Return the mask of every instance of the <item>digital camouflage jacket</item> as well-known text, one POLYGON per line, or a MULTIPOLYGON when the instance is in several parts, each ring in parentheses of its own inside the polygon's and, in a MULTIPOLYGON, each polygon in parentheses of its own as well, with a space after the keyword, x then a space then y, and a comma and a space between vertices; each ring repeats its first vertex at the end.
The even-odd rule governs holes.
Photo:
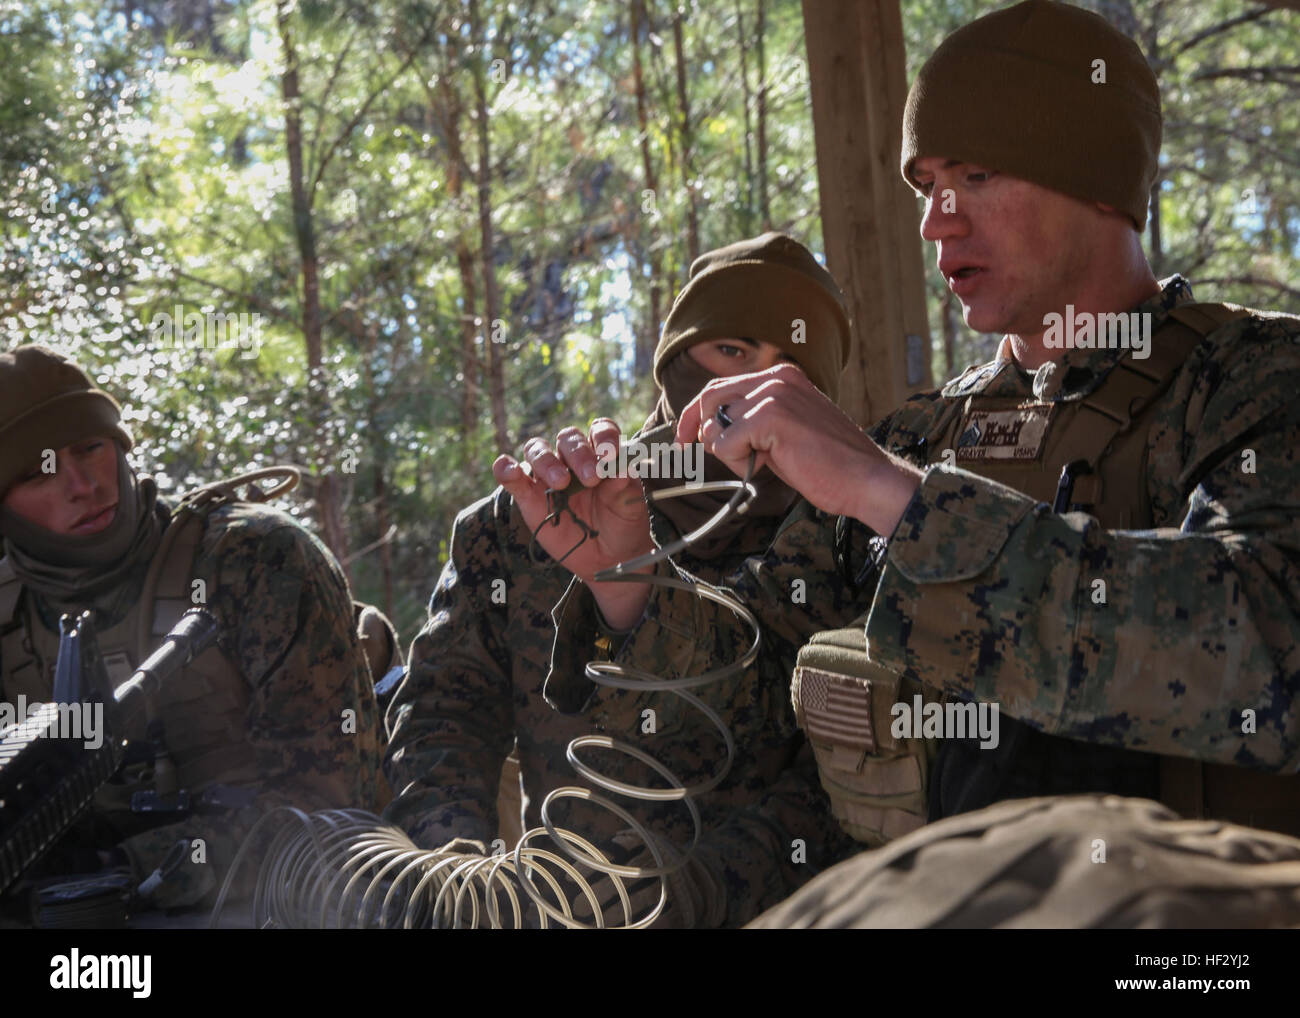
MULTIPOLYGON (((1123 351, 1078 349, 1031 375, 1007 357, 970 370, 942 390, 915 396, 871 430, 878 444, 929 465, 876 570, 866 557, 873 534, 800 503, 765 556, 750 559, 725 582, 761 619, 766 647, 757 664, 765 685, 788 684, 796 652, 814 633, 863 619, 871 661, 959 699, 997 702, 1003 715, 1001 747, 980 751, 974 739, 945 741, 931 798, 931 819, 1012 796, 1103 790, 1155 796, 1150 753, 1296 775, 1300 753, 1300 319, 1254 312, 1212 331, 1194 349, 1153 405, 1142 477, 1154 527, 1140 530, 1106 529, 1085 512, 1053 512, 1050 505, 946 462, 920 441, 950 407, 974 393, 1051 402, 1077 399, 1103 381, 1123 351), (1126 787, 1133 774, 1141 774, 1142 789, 1126 787)), ((701 670, 734 657, 745 643, 746 631, 712 602, 656 587, 641 622, 618 650, 615 660, 665 674, 701 670)), ((589 632, 592 598, 579 583, 556 615, 562 642, 583 643, 589 632)), ((1157 334, 1170 308, 1192 300, 1186 282, 1175 276, 1137 312, 1149 312, 1157 334)))

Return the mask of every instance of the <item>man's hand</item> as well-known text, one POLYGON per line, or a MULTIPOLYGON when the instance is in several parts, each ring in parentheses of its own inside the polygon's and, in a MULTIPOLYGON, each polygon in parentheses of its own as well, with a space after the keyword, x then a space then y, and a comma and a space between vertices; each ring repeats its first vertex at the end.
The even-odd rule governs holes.
POLYGON ((884 452, 794 365, 783 364, 758 373, 713 380, 684 410, 678 424, 678 442, 700 441, 738 476, 743 476, 751 449, 758 453, 756 467, 766 466, 814 505, 828 513, 856 518, 883 536, 891 535, 921 480, 922 471, 884 452), (723 406, 731 424, 725 427, 718 417, 718 409, 723 406))
POLYGON ((608 623, 615 628, 629 628, 640 616, 650 593, 647 585, 626 582, 596 583, 595 573, 652 550, 648 515, 640 482, 636 478, 598 477, 596 449, 617 449, 620 436, 618 426, 607 418, 594 422, 588 435, 573 427, 560 431, 554 449, 544 439, 532 438, 525 447, 526 469, 511 457, 502 454, 493 464, 494 477, 514 499, 529 530, 535 530, 548 513, 546 490, 566 488, 574 476, 580 479, 587 490, 570 497, 568 507, 598 535, 587 538, 568 513, 561 513, 558 526, 548 522, 538 534, 539 543, 557 561, 582 541, 562 564, 589 585, 608 623))

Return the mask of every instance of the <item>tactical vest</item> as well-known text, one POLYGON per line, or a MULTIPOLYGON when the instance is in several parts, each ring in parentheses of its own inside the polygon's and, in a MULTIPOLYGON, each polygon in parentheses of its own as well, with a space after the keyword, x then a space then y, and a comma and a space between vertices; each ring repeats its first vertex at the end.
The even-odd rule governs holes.
MULTIPOLYGON (((1124 354, 1095 390, 1081 398, 1042 405, 1021 397, 951 396, 924 438, 923 453, 928 464, 945 459, 945 450, 955 450, 957 466, 1022 492, 1061 511, 1084 511, 1108 529, 1145 529, 1154 525, 1146 483, 1148 439, 1154 408, 1194 348, 1211 332, 1248 311, 1220 304, 1187 304, 1174 308, 1153 339, 1147 360, 1124 354), (1015 449, 1036 445, 1037 456, 1016 459, 1015 449)), ((873 846, 923 824, 937 752, 923 740, 895 740, 890 734, 890 705, 918 693, 866 659, 864 618, 848 629, 820 634, 799 652, 792 687, 796 713, 812 744, 833 809, 847 833, 873 846)), ((1117 775, 1154 763, 1161 800, 1184 816, 1220 819, 1300 835, 1300 779, 1242 768, 1089 745, 1039 733, 1003 717, 1022 730, 1026 740, 1050 744, 1055 759, 1110 755, 1117 775)), ((1021 794, 1050 794, 1051 787, 1021 789, 1021 794)), ((1143 794, 1110 787, 1121 794, 1143 794)))
MULTIPOLYGON (((145 739, 149 721, 162 719, 165 749, 150 766, 139 768, 125 781, 102 786, 94 806, 127 834, 135 826, 130 817, 130 797, 136 791, 152 789, 161 794, 217 783, 236 786, 256 781, 259 777, 253 750, 248 741, 247 718, 251 690, 237 667, 216 643, 183 667, 145 706, 144 715, 133 730, 117 734, 139 742, 145 739)), ((193 567, 209 515, 217 508, 240 501, 263 502, 295 486, 298 473, 287 468, 270 468, 200 488, 184 496, 174 510, 150 565, 138 601, 121 621, 96 633, 110 683, 120 686, 192 605, 193 567), (270 476, 280 479, 272 489, 264 491, 251 482, 270 476), (247 486, 250 495, 240 500, 237 488, 247 486)), ((23 694, 29 702, 50 702, 60 636, 45 627, 7 560, 0 561, 0 684, 10 702, 23 694)))

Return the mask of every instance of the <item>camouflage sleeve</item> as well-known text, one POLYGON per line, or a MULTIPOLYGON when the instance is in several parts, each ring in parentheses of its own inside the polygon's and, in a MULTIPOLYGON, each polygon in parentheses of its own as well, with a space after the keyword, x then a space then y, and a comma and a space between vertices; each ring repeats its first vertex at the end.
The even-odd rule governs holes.
POLYGON ((1151 469, 1177 483, 1169 517, 1180 524, 1149 531, 1105 530, 1084 513, 1056 514, 1016 491, 957 469, 932 466, 890 541, 888 557, 867 625, 869 652, 878 663, 943 689, 999 704, 1007 713, 1050 733, 1106 744, 1286 772, 1300 767, 1300 441, 1300 331, 1253 319, 1227 326, 1214 335, 1218 341, 1184 368, 1169 405, 1177 419, 1176 455, 1169 464, 1153 458, 1151 469))
MULTIPOLYGON (((264 507, 238 506, 213 512, 195 566, 196 575, 207 579, 210 609, 226 624, 218 645, 247 681, 251 693, 246 724, 258 781, 239 784, 257 794, 252 806, 234 814, 200 815, 129 838, 122 846, 140 877, 152 872, 178 838, 203 839, 207 865, 182 866, 159 893, 157 903, 169 906, 195 903, 224 877, 234 853, 258 816, 277 806, 290 805, 306 811, 347 807, 377 808, 381 734, 371 678, 352 623, 353 608, 346 580, 332 556, 318 540, 285 514, 264 507)), ((189 862, 198 863, 201 856, 192 852, 189 862)))
MULTIPOLYGON (((835 561, 835 521, 800 502, 764 557, 748 559, 723 588, 751 608, 761 624, 761 649, 756 662, 739 677, 723 683, 756 684, 777 694, 762 699, 771 705, 759 741, 783 740, 788 752, 786 765, 770 787, 754 794, 752 803, 742 808, 722 803, 701 810, 705 826, 700 856, 723 879, 727 893, 727 925, 741 925, 809 879, 819 867, 846 855, 852 847, 831 815, 812 756, 796 726, 789 690, 795 654, 815 631, 846 626, 866 610, 873 584, 868 582, 857 591, 843 579, 835 561)), ((752 633, 732 612, 694 593, 655 586, 641 622, 617 642, 613 661, 670 678, 703 672, 739 660, 748 648, 752 633)), ((596 689, 581 673, 601 621, 586 585, 575 579, 555 610, 556 638, 547 696, 574 709, 600 703, 611 691, 596 689)), ((659 563, 658 574, 708 585, 671 563, 659 563)), ((695 691, 707 704, 712 700, 707 686, 695 691)))
POLYGON ((383 816, 404 828, 422 847, 437 848, 453 838, 473 838, 487 845, 498 835, 497 797, 501 768, 515 741, 511 678, 500 662, 510 661, 503 640, 504 610, 492 601, 492 583, 507 583, 510 576, 498 520, 504 514, 508 521, 513 504, 500 490, 463 511, 454 524, 448 559, 431 599, 428 620, 412 645, 408 673, 389 708, 390 742, 384 765, 396 796, 383 816))
POLYGON ((738 928, 796 891, 825 868, 852 855, 862 847, 844 833, 832 815, 810 744, 799 736, 794 754, 780 778, 752 807, 703 810, 705 832, 701 840, 701 856, 722 876, 727 894, 726 928, 738 928))

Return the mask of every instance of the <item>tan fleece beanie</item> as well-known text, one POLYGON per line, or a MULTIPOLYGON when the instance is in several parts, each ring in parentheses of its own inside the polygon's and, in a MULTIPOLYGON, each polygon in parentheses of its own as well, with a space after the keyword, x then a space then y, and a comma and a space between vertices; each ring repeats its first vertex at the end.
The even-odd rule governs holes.
POLYGON ((771 232, 705 253, 692 263, 687 285, 681 290, 668 316, 654 358, 654 381, 663 388, 662 369, 675 355, 700 342, 723 338, 744 338, 771 343, 790 355, 822 391, 834 400, 838 395, 840 375, 848 359, 852 339, 843 296, 831 275, 801 243, 782 233, 771 232))
POLYGON ((904 178, 914 188, 913 164, 919 157, 940 157, 978 164, 1080 199, 1102 202, 1129 214, 1139 231, 1145 227, 1150 194, 1157 170, 1162 128, 1158 84, 1138 45, 1096 14, 1053 0, 1032 0, 979 18, 950 35, 924 64, 910 90, 904 115, 901 167, 904 178))
POLYGON ((39 345, 25 345, 0 355, 0 497, 46 449, 56 449, 99 435, 116 439, 127 452, 132 446, 131 436, 120 424, 120 407, 110 395, 94 387, 85 373, 66 356, 39 345))

